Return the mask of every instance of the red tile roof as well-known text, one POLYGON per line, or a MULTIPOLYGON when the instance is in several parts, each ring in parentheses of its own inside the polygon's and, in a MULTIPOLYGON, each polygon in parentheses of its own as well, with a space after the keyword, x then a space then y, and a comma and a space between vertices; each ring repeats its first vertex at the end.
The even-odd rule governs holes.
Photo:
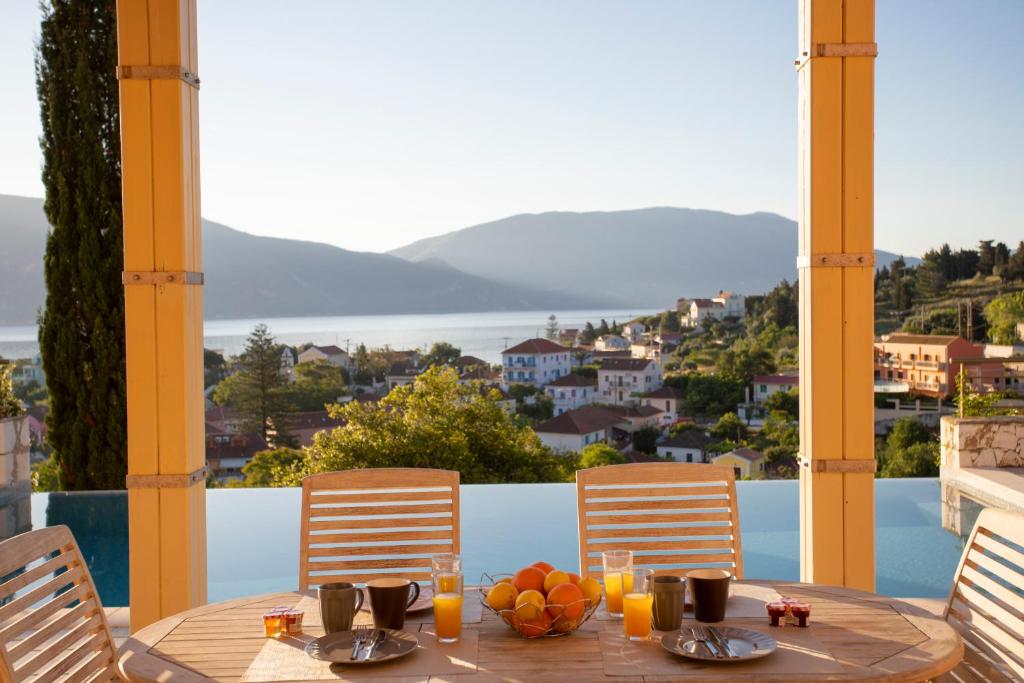
POLYGON ((461 356, 456 362, 456 366, 459 368, 464 369, 468 367, 478 366, 489 367, 490 364, 483 360, 477 357, 466 355, 468 356, 461 356))
POLYGON ((539 424, 535 428, 535 432, 544 433, 583 435, 612 427, 621 422, 621 417, 605 409, 592 406, 583 406, 583 407, 568 411, 539 424))
POLYGON ((550 340, 539 338, 535 338, 523 342, 503 351, 502 354, 545 354, 569 352, 568 348, 550 340))
POLYGON ((608 405, 610 406, 604 406, 604 409, 624 418, 645 417, 651 417, 662 413, 663 411, 653 406, 608 405))
POLYGON ((961 338, 954 335, 937 335, 907 334, 895 333, 883 338, 883 343, 924 345, 932 345, 947 346, 961 338))
POLYGON ((644 398, 678 399, 683 398, 683 392, 677 388, 666 385, 647 393, 640 395, 644 398))
POLYGON ((755 462, 763 457, 763 453, 747 447, 741 447, 723 454, 720 456, 716 456, 716 458, 731 454, 749 462, 755 462))
POLYGON ((565 387, 577 387, 596 386, 597 382, 596 378, 587 377, 574 373, 570 373, 549 383, 548 386, 565 387))
POLYGON ((624 358, 609 358, 604 360, 600 366, 599 371, 642 371, 650 364, 654 362, 652 359, 632 358, 624 358))
POLYGON ((330 356, 343 354, 347 353, 342 349, 335 345, 328 345, 324 346, 317 346, 311 347, 317 349, 325 354, 330 356))
POLYGON ((799 385, 799 375, 792 375, 776 374, 774 375, 754 375, 751 381, 755 384, 771 384, 793 386, 799 385))

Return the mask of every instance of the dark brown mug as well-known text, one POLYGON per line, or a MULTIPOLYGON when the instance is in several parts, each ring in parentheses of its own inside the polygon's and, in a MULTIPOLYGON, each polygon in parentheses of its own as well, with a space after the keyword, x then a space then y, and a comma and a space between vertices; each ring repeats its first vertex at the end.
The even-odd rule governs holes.
POLYGON ((720 569, 696 569, 688 572, 685 579, 689 585, 694 607, 694 617, 698 622, 713 623, 724 620, 732 576, 730 572, 720 569))
POLYGON ((652 590, 653 596, 652 612, 654 628, 661 631, 674 631, 679 629, 683 617, 684 605, 685 582, 679 576, 667 575, 653 576, 652 590))
POLYGON ((420 593, 420 587, 418 583, 402 578, 390 577, 371 580, 366 583, 366 588, 369 594, 370 608, 375 628, 383 628, 399 630, 403 628, 406 611, 418 598, 420 593))

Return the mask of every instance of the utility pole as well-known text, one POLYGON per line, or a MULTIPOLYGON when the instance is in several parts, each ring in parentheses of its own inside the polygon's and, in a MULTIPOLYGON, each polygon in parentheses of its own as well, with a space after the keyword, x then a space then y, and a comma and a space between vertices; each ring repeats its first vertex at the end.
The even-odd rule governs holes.
POLYGON ((967 341, 973 341, 973 300, 968 298, 967 302, 967 341))

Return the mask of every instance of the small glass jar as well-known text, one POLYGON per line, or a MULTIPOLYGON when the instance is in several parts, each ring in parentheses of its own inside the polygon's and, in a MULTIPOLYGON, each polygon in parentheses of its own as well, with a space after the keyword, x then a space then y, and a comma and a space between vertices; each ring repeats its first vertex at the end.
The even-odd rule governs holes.
POLYGON ((274 608, 268 612, 264 613, 263 618, 265 633, 265 637, 279 638, 283 635, 301 632, 302 620, 304 613, 300 610, 295 610, 289 607, 280 606, 274 608))
POLYGON ((766 608, 770 621, 770 626, 777 627, 784 624, 787 612, 787 605, 781 601, 774 601, 766 604, 766 608))
POLYGON ((789 610, 792 618, 795 620, 798 627, 806 627, 810 613, 810 604, 803 602, 794 602, 789 605, 789 610))
POLYGON ((291 609, 283 613, 282 629, 281 630, 282 634, 292 635, 302 633, 302 629, 304 616, 304 611, 295 609, 291 609))

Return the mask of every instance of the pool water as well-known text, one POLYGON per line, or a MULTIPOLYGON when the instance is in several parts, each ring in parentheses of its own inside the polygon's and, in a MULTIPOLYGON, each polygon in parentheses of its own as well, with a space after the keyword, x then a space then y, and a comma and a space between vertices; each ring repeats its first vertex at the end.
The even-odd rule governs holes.
MULTIPOLYGON (((475 582, 482 572, 508 572, 541 559, 573 571, 578 565, 575 484, 511 484, 507 485, 466 485, 461 487, 462 550, 466 580, 475 582)), ((210 601, 297 588, 300 489, 223 489, 207 491, 208 573, 210 601)), ((876 480, 876 590, 884 595, 907 597, 945 597, 963 547, 963 539, 941 527, 939 484, 937 479, 876 480)), ((127 495, 122 492, 32 494, 32 527, 66 524, 74 531, 106 606, 128 605, 128 568, 127 495)), ((798 481, 756 481, 737 483, 745 572, 748 578, 799 580, 799 520, 798 481)))

